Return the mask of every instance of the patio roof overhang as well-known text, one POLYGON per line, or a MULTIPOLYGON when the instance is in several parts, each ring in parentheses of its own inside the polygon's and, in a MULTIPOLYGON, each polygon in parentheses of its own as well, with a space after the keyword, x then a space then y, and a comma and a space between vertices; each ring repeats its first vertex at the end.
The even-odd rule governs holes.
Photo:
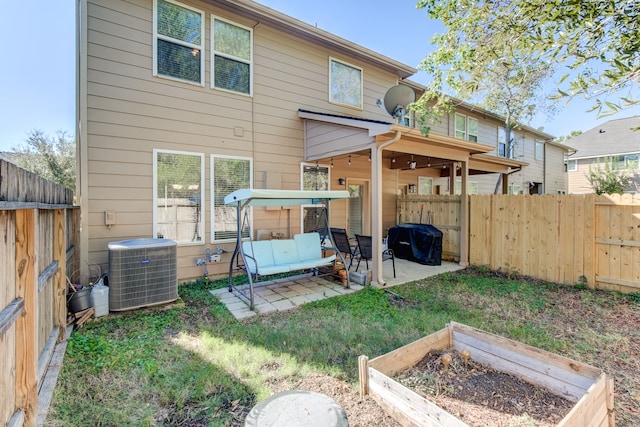
MULTIPOLYGON (((382 121, 315 112, 300 109, 297 114, 304 122, 304 161, 328 160, 345 155, 359 155, 368 156, 371 163, 371 206, 382 207, 382 181, 385 168, 398 169, 409 169, 407 159, 416 161, 415 168, 435 168, 436 160, 442 176, 448 176, 451 181, 456 176, 461 176, 462 198, 467 196, 467 181, 470 174, 502 173, 507 176, 527 165, 526 163, 494 156, 488 155, 495 147, 436 134, 426 136, 416 129, 382 121), (393 162, 394 155, 402 157, 400 161, 393 162)), ((371 214, 373 253, 372 265, 373 281, 383 285, 381 240, 383 235, 382 230, 382 209, 373 208, 371 214)), ((465 233, 461 237, 461 263, 466 265, 468 258, 465 233)), ((461 229, 466 229, 469 221, 466 206, 463 202, 461 209, 461 229)))
POLYGON ((368 155, 371 150, 396 138, 400 134, 399 138, 383 150, 382 159, 396 158, 396 162, 390 164, 391 169, 409 169, 408 162, 412 157, 416 162, 416 169, 429 168, 441 168, 443 176, 448 176, 448 170, 454 162, 468 161, 469 173, 473 175, 487 173, 509 173, 516 169, 524 168, 527 163, 485 154, 494 150, 493 146, 462 140, 444 135, 432 134, 425 136, 417 129, 382 121, 315 112, 300 109, 297 114, 304 120, 305 137, 304 152, 304 161, 313 161, 352 154, 368 155))

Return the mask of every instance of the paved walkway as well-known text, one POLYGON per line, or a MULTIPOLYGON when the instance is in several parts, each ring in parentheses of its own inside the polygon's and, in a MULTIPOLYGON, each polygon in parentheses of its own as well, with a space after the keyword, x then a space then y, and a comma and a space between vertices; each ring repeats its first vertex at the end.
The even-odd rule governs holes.
MULTIPOLYGON (((238 320, 262 314, 292 309, 305 303, 335 296, 353 293, 364 288, 352 282, 350 288, 346 288, 338 282, 328 277, 309 276, 299 276, 294 279, 288 278, 259 283, 259 287, 254 285, 254 311, 249 310, 249 306, 245 299, 241 297, 235 289, 230 293, 227 288, 211 290, 212 294, 218 297, 238 320)), ((464 268, 456 263, 444 262, 439 266, 427 266, 401 259, 396 259, 396 278, 393 277, 391 261, 384 261, 383 266, 383 276, 386 282, 385 288, 464 268)), ((249 295, 248 284, 239 287, 245 294, 249 295)), ((361 272, 364 266, 362 263, 360 269, 361 272)), ((351 272, 356 271, 353 266, 351 272)))

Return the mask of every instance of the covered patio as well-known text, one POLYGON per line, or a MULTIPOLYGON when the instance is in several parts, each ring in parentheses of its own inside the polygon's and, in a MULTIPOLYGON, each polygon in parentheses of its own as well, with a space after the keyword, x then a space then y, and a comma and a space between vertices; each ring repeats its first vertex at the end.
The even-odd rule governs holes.
MULTIPOLYGON (((367 182, 368 188, 366 213, 373 244, 374 257, 369 267, 372 271, 372 284, 384 285, 389 281, 382 272, 382 243, 387 229, 399 223, 396 212, 400 189, 408 182, 407 177, 417 178, 417 174, 448 180, 446 193, 441 190, 439 194, 453 194, 456 180, 460 179, 461 200, 467 200, 469 176, 477 174, 500 174, 501 178, 498 193, 506 193, 509 185, 509 175, 525 167, 527 163, 486 154, 496 149, 492 146, 436 134, 423 135, 419 129, 387 122, 302 110, 297 113, 304 123, 304 161, 331 165, 333 175, 348 177, 337 180, 333 177, 329 187, 345 184, 351 174, 367 182)), ((468 265, 468 209, 466 203, 461 203, 460 226, 459 264, 463 267, 468 265)), ((332 219, 333 226, 340 226, 340 218, 332 219)), ((426 268, 418 264, 416 268, 426 268)), ((346 213, 343 222, 348 220, 346 213)))

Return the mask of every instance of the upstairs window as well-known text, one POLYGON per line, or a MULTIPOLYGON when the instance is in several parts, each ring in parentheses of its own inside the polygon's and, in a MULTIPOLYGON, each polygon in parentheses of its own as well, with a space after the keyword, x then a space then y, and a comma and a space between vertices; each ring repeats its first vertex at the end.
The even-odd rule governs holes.
POLYGON ((212 87, 249 95, 252 94, 253 33, 251 29, 212 16, 212 59, 211 63, 212 87))
POLYGON ((342 62, 329 57, 329 102, 362 109, 363 107, 363 72, 361 68, 342 62))
POLYGON ((578 169, 577 160, 568 160, 567 163, 567 171, 577 171, 578 169))
POLYGON ((203 71, 204 61, 203 51, 204 45, 204 16, 203 12, 185 5, 169 0, 155 0, 154 7, 153 72, 154 76, 163 76, 202 85, 204 84, 204 75, 203 71))
POLYGON ((535 159, 538 160, 543 160, 544 158, 544 144, 542 141, 536 140, 535 143, 535 159))
POLYGON ((507 148, 506 150, 507 145, 505 140, 506 136, 506 132, 504 127, 498 127, 497 146, 497 152, 498 156, 502 157, 506 157, 507 155, 507 148))
POLYGON ((459 139, 467 140, 473 142, 478 142, 478 120, 474 118, 468 117, 464 115, 456 113, 455 116, 455 137, 459 139))

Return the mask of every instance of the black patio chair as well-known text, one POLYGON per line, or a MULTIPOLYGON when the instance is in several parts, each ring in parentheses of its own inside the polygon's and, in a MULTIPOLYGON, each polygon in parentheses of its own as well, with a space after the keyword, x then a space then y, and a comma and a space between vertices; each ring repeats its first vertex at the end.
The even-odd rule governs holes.
MULTIPOLYGON (((367 236, 355 234, 358 245, 359 251, 358 258, 358 262, 356 268, 357 272, 361 261, 361 260, 365 260, 367 270, 368 268, 368 260, 372 260, 372 236, 367 236)), ((394 278, 396 277, 395 264, 395 257, 393 252, 391 249, 387 249, 382 252, 382 260, 384 261, 390 259, 392 260, 393 268, 393 272, 394 278)))
POLYGON ((356 247, 351 244, 345 229, 331 228, 332 236, 337 250, 341 252, 345 256, 345 260, 348 257, 350 261, 349 264, 348 269, 350 269, 352 265, 354 257, 356 254, 356 247))

